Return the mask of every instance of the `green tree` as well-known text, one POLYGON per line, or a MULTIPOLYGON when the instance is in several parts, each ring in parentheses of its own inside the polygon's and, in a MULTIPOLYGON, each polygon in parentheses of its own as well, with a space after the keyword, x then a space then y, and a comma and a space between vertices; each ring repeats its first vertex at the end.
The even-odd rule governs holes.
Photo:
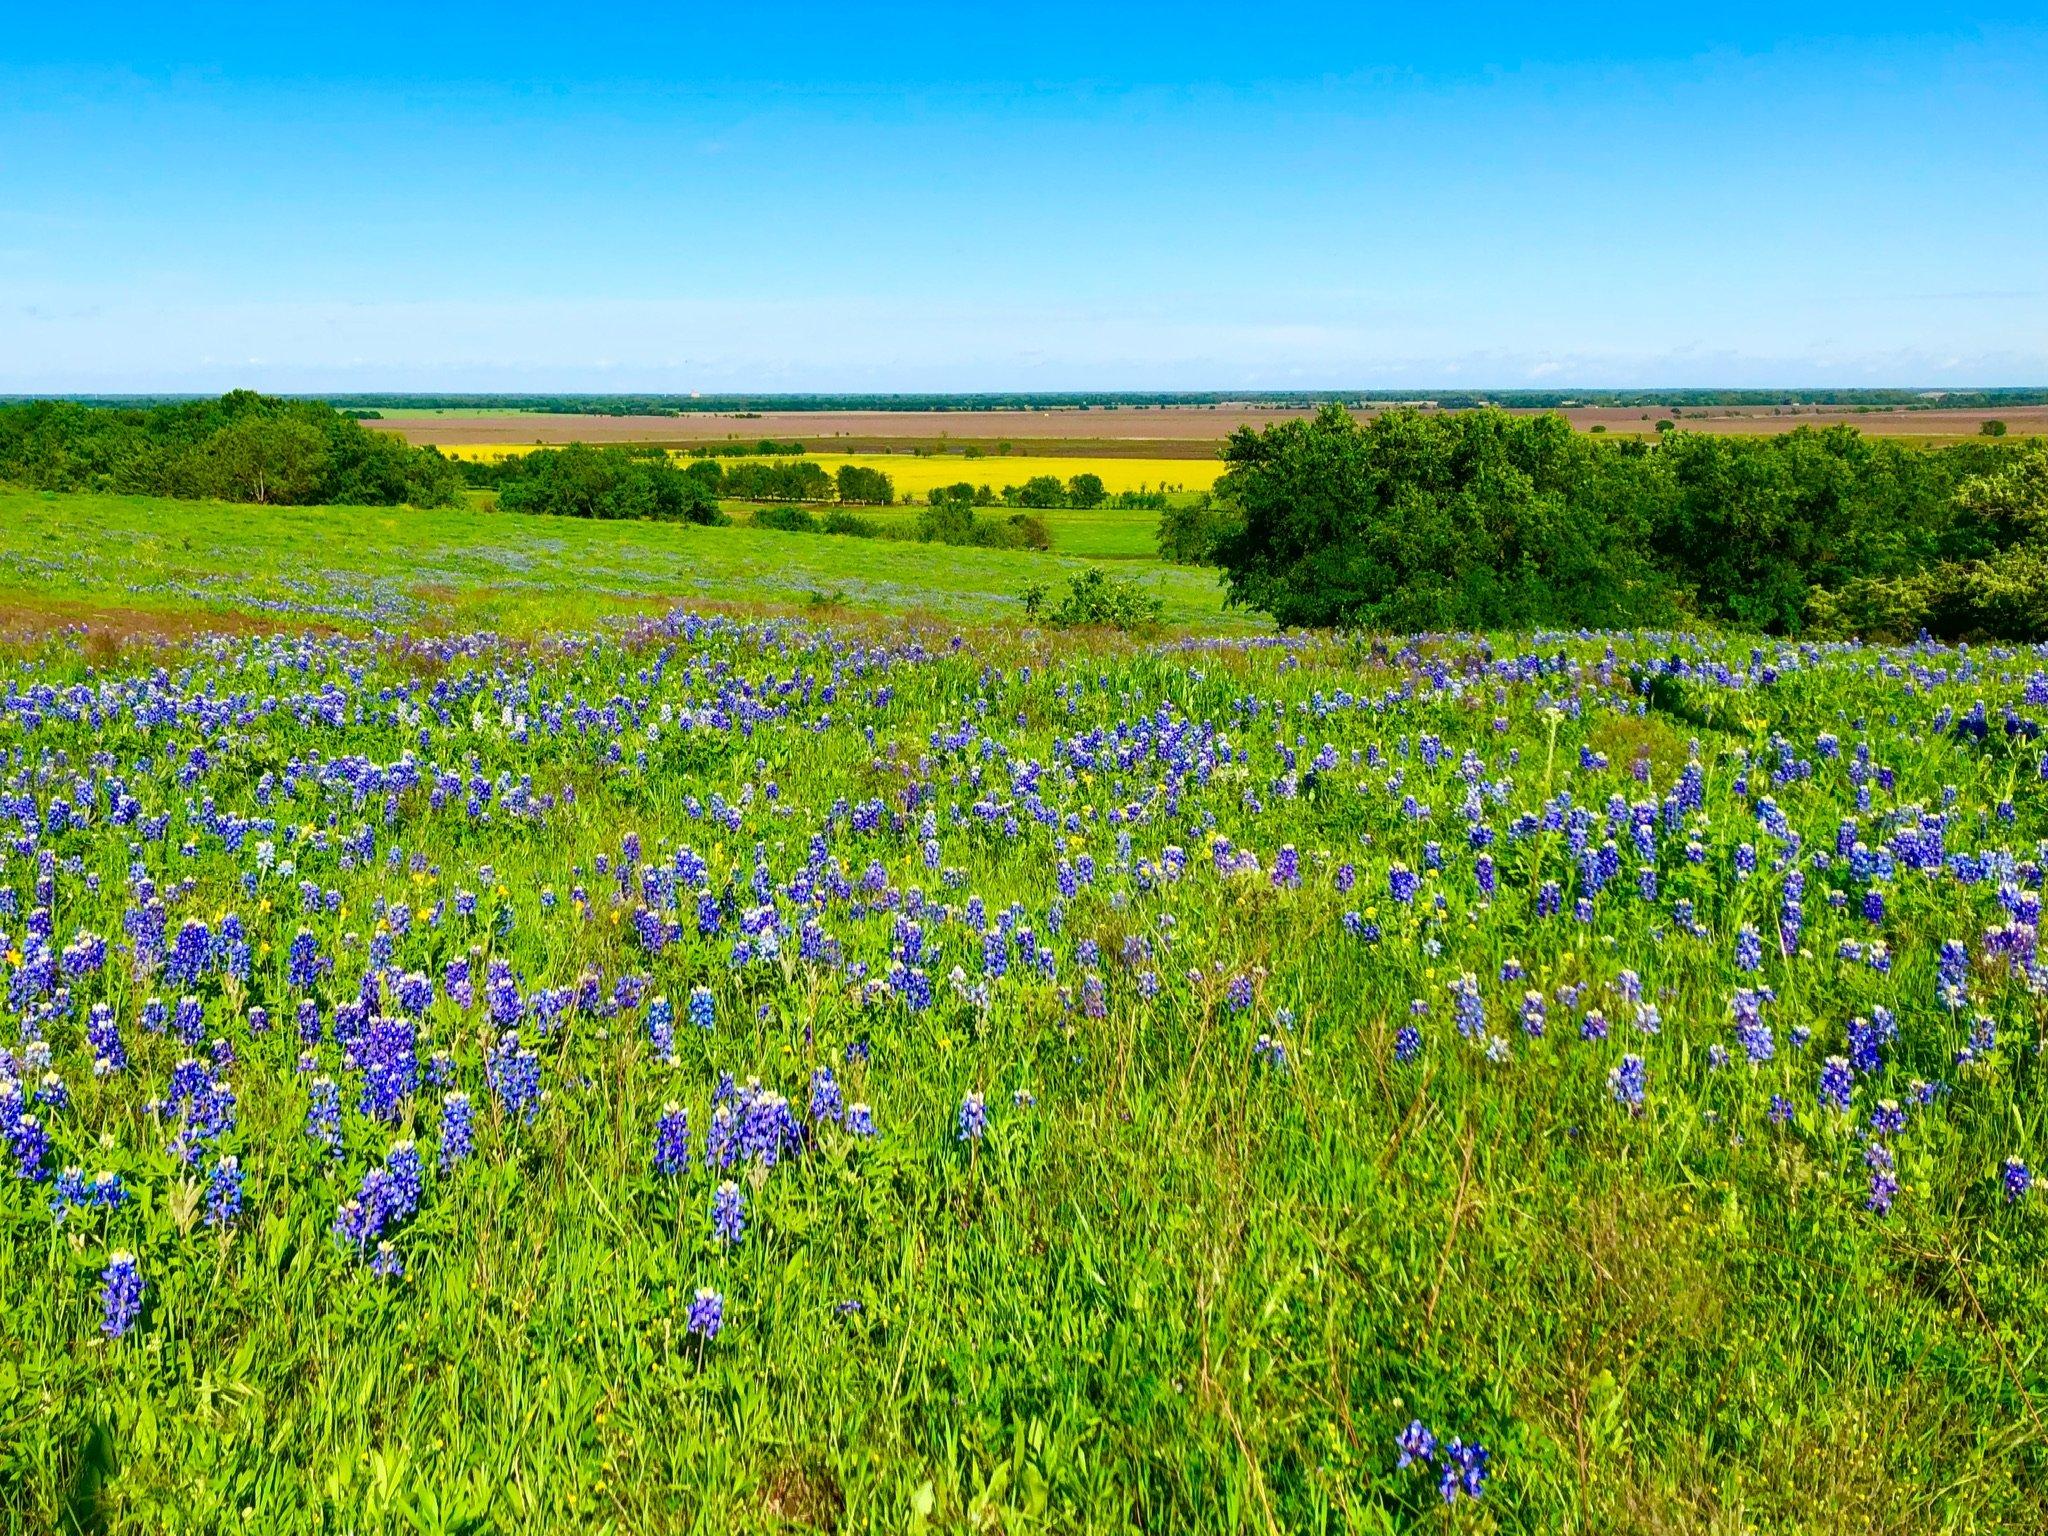
POLYGON ((205 443, 204 455, 216 494, 224 499, 258 503, 293 504, 317 500, 328 457, 325 437, 313 424, 289 416, 250 413, 223 428, 205 443))
POLYGON ((1031 476, 1017 490, 1016 503, 1025 507, 1039 509, 1059 507, 1065 503, 1067 494, 1066 487, 1055 477, 1048 475, 1031 476))
POLYGON ((534 451, 521 457, 519 472, 502 483, 498 504, 509 511, 603 519, 638 518, 710 523, 724 521, 718 505, 701 477, 678 469, 665 458, 639 457, 617 448, 580 445, 534 451))
POLYGON ((1622 624, 1660 612, 1663 584, 1641 554, 1644 530, 1628 499, 1602 493, 1600 449, 1556 416, 1521 418, 1494 409, 1457 414, 1390 410, 1363 426, 1333 404, 1313 418, 1232 434, 1215 495, 1238 525, 1217 547, 1231 602, 1264 610, 1283 624, 1406 629, 1527 628, 1551 624, 1622 624))
POLYGON ((1171 563, 1191 565, 1216 564, 1222 541, 1237 531, 1237 523, 1209 493, 1202 493, 1191 502, 1180 506, 1167 505, 1162 511, 1157 528, 1156 547, 1161 557, 1171 563))
POLYGON ((1075 508, 1090 509, 1100 506, 1106 497, 1106 490, 1101 477, 1089 471, 1074 476, 1067 481, 1066 492, 1069 504, 1075 508))
POLYGON ((887 473, 871 468, 846 464, 838 468, 835 477, 837 495, 840 502, 848 504, 891 505, 895 498, 893 482, 887 473))

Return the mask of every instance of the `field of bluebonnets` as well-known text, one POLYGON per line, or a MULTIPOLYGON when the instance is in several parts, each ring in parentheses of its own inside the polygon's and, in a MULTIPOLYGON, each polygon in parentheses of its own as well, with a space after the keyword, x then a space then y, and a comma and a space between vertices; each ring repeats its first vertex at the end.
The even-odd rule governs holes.
POLYGON ((2048 1517, 2043 1018, 2038 929, 2048 810, 2048 655, 2020 650, 1825 646, 1679 635, 1133 641, 681 612, 518 637, 363 629, 104 646, 70 634, 15 642, 0 668, 0 922, 6 1013, 0 1084, 0 1507, 11 1530, 959 1529, 1644 1531, 2041 1530, 2048 1517))

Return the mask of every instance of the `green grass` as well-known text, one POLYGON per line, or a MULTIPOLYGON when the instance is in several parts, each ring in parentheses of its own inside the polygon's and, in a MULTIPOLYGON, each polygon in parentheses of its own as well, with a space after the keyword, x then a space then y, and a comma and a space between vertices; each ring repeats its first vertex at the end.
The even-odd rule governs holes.
MULTIPOLYGON (((131 607, 147 612, 270 613, 303 621, 404 623, 527 631, 680 602, 788 605, 830 600, 856 613, 922 612, 954 621, 1022 621, 1022 589, 1085 568, 1078 554, 1035 554, 772 532, 743 526, 708 528, 531 517, 464 509, 253 507, 120 496, 80 496, 0 490, 0 595, 27 604, 131 607)), ((1265 627, 1256 616, 1225 610, 1215 574, 1146 560, 1119 560, 1117 569, 1162 597, 1168 626, 1233 632, 1265 627)))
POLYGON ((0 648, 0 1038, 53 1145, 42 1169, 118 1173, 131 1201, 52 1217, 53 1181, 11 1177, 26 1097, 0 1113, 0 1531, 676 1531, 2029 1533, 2048 1528, 2048 1200, 2002 1198, 2003 1159, 2048 1163, 2048 1073, 2040 983, 1985 939, 2037 895, 2048 811, 2039 744, 1996 723, 2043 717, 2040 653, 1889 651, 1663 635, 1142 647, 977 625, 1042 558, 754 531, 567 525, 466 512, 292 511, 15 495, 0 501, 0 554, 18 613, 146 611, 270 625, 261 602, 418 603, 375 635, 261 635, 125 648, 66 633, 0 648), (744 1240, 715 1240, 705 1142, 721 1073, 807 1103, 818 1068, 875 1113, 872 1141, 827 1120, 776 1166, 743 1165, 744 1240), (446 1068, 377 1117, 339 1009, 371 992, 399 1018, 406 972, 434 979, 411 1043, 446 1068), (891 622, 608 620, 654 596, 778 601, 853 569, 891 622), (340 1208, 406 1138, 428 1162, 419 1210, 388 1223, 404 1278, 381 1278, 332 1232, 340 1208), (490 963, 510 966, 545 1097, 528 1117, 494 1098, 490 963), (1445 1507, 1429 1469, 1396 1469, 1394 1438, 1412 1418, 1492 1451, 1485 1497, 1445 1507), (234 1089, 234 1124, 180 1157, 188 1111, 161 1107, 184 1057, 234 1089), (1882 1008, 1897 1022, 1840 1113, 1818 1097, 1821 1064, 1882 1008), (101 1279, 114 1250, 135 1254, 147 1305, 123 1338, 102 1335, 101 1279), (167 942, 194 922, 219 941, 196 976, 139 953, 159 910, 167 942), (1739 989, 1763 987, 1774 1050, 1753 1064, 1732 1027, 1739 989), (695 1157, 680 1176, 651 1165, 667 1104, 688 1110, 695 1157), (440 1172, 450 1088, 475 1104, 475 1155, 440 1172), (589 976, 646 983, 620 1010, 544 1000, 589 976), (246 1198, 227 1226, 204 1221, 206 1187, 231 1154, 246 1198), (344 1106, 338 1157, 305 1133, 320 1076, 344 1106), (1888 1214, 1866 1209, 1872 1140, 1894 1153, 1900 1188, 1888 1214), (204 1006, 192 1043, 146 1024, 149 998, 204 1006), (119 1030, 126 1068, 95 1073, 94 1006, 119 1030), (724 1295, 716 1341, 686 1331, 699 1287, 724 1295), (1451 983, 1472 977, 1486 1041, 1461 1033, 1451 983), (1619 1103, 1609 1076, 1631 1054, 1646 1065, 1641 1105, 1619 1103), (1960 998, 1939 991, 1939 949, 1968 944, 1960 998), (673 1054, 650 1039, 651 996, 676 1005, 673 1054), (289 955, 302 929, 327 968, 295 981, 289 955), (1803 929, 1779 946, 1794 873, 1805 880, 1803 929), (734 948, 773 906, 778 952, 734 948), (1843 821, 1892 871, 1836 853, 1843 821), (966 1094, 985 1095, 987 1133, 961 1138, 966 1094), (715 998, 713 1029, 688 1021, 694 987, 715 998), (1734 959, 1747 926, 1764 936, 1755 971, 1734 959), (1908 865, 1936 828, 1950 864, 1908 865), (1992 730, 1956 730, 1981 699, 1992 730))

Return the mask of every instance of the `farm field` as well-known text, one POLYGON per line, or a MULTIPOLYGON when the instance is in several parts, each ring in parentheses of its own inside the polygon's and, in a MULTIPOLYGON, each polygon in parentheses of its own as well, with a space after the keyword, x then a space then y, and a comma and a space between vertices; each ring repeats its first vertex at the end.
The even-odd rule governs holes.
POLYGON ((810 536, 389 509, 286 509, 9 493, 0 497, 0 753, 5 753, 0 1133, 0 1513, 18 1530, 2040 1530, 2048 1519, 2044 1070, 2039 904, 2048 816, 2048 655, 2024 648, 1881 648, 1674 634, 1358 639, 1230 633, 1205 575, 1162 570, 1179 630, 1153 641, 1048 635, 1010 623, 1016 586, 1057 559, 810 536), (832 587, 857 611, 761 612, 832 587))
MULTIPOLYGON (((780 462, 799 457, 819 464, 828 474, 847 464, 879 470, 889 475, 899 495, 925 496, 934 488, 960 483, 991 486, 999 492, 1005 484, 1019 485, 1032 476, 1049 475, 1064 481, 1083 473, 1097 474, 1109 493, 1144 490, 1200 491, 1211 488, 1225 467, 1219 459, 1170 459, 1052 455, 967 456, 949 453, 924 455, 908 453, 834 454, 813 452, 801 455, 765 456, 719 456, 721 465, 780 462)), ((444 451, 455 457, 490 461, 532 451, 530 447, 466 443, 449 445, 444 451)), ((678 462, 688 462, 687 454, 677 453, 678 462)))
MULTIPOLYGON (((372 427, 396 433, 414 444, 531 446, 572 442, 680 445, 714 441, 797 440, 816 450, 835 438, 846 438, 863 449, 955 449, 972 442, 992 454, 1003 441, 1027 453, 1043 447, 1101 457, 1212 458, 1232 431, 1241 426, 1261 427, 1313 414, 1302 407, 1173 407, 1081 411, 1076 409, 934 412, 767 412, 746 415, 620 416, 477 411, 393 412, 372 427)), ((1618 435, 1648 435, 1662 418, 1691 430, 1745 435, 1782 433, 1798 426, 1849 425, 1868 434, 1950 442, 1975 437, 1988 417, 2004 420, 2012 437, 2048 434, 2048 405, 2017 405, 1965 410, 1824 407, 1688 407, 1678 414, 1651 407, 1581 407, 1559 410, 1576 428, 1618 435)), ((1517 409, 1516 415, 1548 414, 1517 409)))

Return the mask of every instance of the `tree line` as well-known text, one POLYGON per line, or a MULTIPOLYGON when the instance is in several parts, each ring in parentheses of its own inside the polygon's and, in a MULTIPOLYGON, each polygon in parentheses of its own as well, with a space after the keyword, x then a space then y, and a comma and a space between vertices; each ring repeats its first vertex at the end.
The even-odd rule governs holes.
MULTIPOLYGON (((1494 406, 1541 410, 1568 407, 1736 407, 1807 406, 1966 409, 2048 403, 2048 387, 2001 388, 1934 390, 1898 388, 1771 389, 1767 388, 1425 390, 1421 389, 919 393, 722 394, 362 393, 328 396, 329 403, 350 408, 510 410, 555 414, 688 416, 702 414, 753 416, 768 413, 870 411, 972 413, 1002 410, 1102 410, 1252 406, 1313 409, 1331 401, 1367 409, 1427 401, 1444 410, 1494 406)), ((171 396, 88 397, 96 404, 157 404, 171 396)))
POLYGON ((1986 440, 1933 449, 1868 437, 1841 426, 1753 438, 1675 431, 1654 442, 1610 442, 1575 433, 1561 416, 1393 411, 1362 423, 1334 405, 1311 418, 1232 434, 1212 501, 1168 512, 1159 531, 1163 555, 1220 564, 1231 602, 1268 612, 1283 624, 1411 631, 1632 626, 1698 620, 1769 632, 2032 639, 2048 637, 2048 444, 1986 440))
POLYGON ((323 404, 235 391, 216 399, 117 409, 52 399, 0 406, 0 479, 45 490, 103 492, 285 504, 442 505, 454 500, 462 483, 457 467, 432 448, 414 448, 398 437, 372 430, 323 404))

